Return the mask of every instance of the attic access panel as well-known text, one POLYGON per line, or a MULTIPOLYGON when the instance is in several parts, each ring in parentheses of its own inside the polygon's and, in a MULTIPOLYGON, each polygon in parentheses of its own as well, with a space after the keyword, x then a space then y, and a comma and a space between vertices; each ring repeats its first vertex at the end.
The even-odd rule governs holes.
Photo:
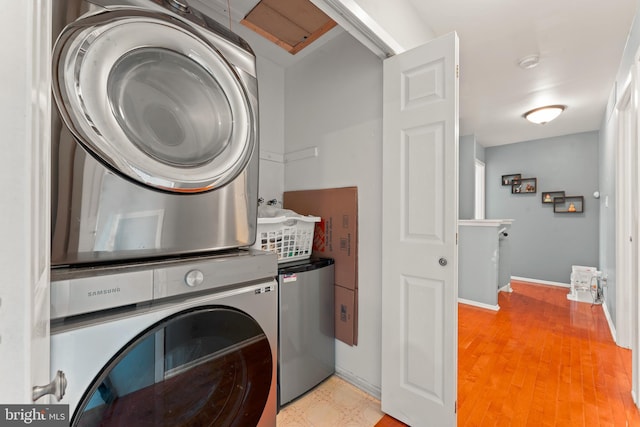
POLYGON ((240 23, 244 25, 293 54, 298 52, 331 29, 336 26, 336 23, 308 0, 261 0, 245 17, 240 23))

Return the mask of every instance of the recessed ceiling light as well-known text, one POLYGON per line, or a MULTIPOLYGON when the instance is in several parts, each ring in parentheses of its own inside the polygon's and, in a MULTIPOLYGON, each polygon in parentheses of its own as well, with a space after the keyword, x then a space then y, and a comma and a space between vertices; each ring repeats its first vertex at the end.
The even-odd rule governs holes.
POLYGON ((519 60, 518 63, 519 66, 524 69, 530 69, 536 67, 539 63, 539 59, 540 61, 539 55, 535 54, 531 54, 524 57, 519 60))
POLYGON ((522 116, 532 123, 541 124, 545 124, 553 120, 559 116, 567 107, 563 105, 551 105, 534 109, 527 112, 522 116))

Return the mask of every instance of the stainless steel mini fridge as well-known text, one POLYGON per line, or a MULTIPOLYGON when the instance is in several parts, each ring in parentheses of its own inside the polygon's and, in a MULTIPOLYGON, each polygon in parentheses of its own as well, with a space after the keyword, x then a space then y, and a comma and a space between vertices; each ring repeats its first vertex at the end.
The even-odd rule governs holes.
POLYGON ((310 259, 281 265, 279 269, 279 337, 278 360, 278 400, 279 408, 308 391, 335 372, 334 303, 334 259, 310 259))

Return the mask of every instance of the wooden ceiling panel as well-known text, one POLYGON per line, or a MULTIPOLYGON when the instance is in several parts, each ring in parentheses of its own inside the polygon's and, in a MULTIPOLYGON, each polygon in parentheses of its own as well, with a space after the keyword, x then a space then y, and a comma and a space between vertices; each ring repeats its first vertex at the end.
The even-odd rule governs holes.
POLYGON ((246 20, 252 23, 263 31, 272 35, 289 45, 294 46, 300 42, 305 40, 310 34, 310 32, 297 25, 286 17, 261 2, 247 15, 246 20))
POLYGON ((332 20, 308 0, 262 0, 262 2, 285 17, 299 26, 312 33, 327 23, 332 20))
POLYGON ((291 53, 295 54, 335 26, 337 24, 308 0, 261 0, 244 18, 241 23, 266 38, 277 44, 291 53))

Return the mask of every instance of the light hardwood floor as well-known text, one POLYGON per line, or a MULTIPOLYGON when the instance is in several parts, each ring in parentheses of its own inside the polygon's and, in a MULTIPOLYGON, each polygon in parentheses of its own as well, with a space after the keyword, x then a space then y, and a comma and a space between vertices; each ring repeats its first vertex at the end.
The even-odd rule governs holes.
MULTIPOLYGON (((496 312, 459 304, 459 319, 458 426, 472 427, 495 426, 612 426, 617 427, 640 426, 640 415, 631 398, 631 351, 615 346, 601 306, 567 300, 568 289, 512 281, 513 293, 499 293, 500 310, 496 312)), ((386 415, 375 427, 392 427, 405 425, 386 415)))

